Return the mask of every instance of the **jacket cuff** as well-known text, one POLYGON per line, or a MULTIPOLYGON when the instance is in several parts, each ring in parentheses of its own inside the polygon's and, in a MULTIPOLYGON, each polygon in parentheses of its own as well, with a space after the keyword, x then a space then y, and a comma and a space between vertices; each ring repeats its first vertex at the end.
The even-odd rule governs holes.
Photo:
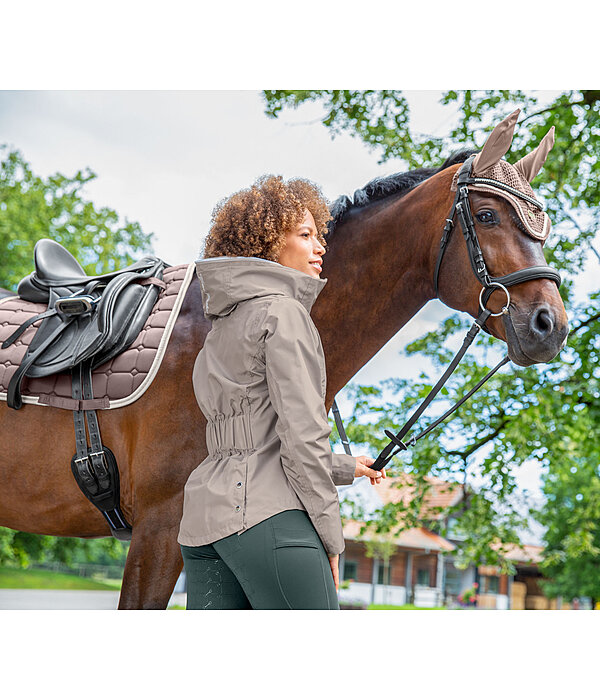
POLYGON ((343 453, 332 453, 332 477, 334 485, 348 485, 353 483, 356 466, 356 459, 354 456, 343 453))

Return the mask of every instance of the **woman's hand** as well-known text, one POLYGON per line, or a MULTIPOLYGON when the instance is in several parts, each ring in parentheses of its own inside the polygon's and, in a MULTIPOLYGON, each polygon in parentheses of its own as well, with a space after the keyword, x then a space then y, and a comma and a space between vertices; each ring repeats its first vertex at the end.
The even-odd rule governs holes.
POLYGON ((366 476, 370 478, 371 484, 380 483, 382 478, 386 478, 385 469, 383 469, 379 472, 372 469, 370 467, 376 460, 364 455, 356 456, 356 461, 355 478, 357 477, 366 476))
POLYGON ((339 554, 332 556, 328 554, 329 561, 333 576, 335 587, 337 593, 339 590, 339 554))

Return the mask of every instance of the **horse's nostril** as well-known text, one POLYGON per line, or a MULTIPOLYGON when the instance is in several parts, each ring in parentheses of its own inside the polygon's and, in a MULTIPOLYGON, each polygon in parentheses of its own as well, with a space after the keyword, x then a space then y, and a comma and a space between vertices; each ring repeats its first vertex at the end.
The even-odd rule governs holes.
POLYGON ((530 324, 531 330, 540 336, 544 338, 551 334, 554 328, 553 316, 550 310, 546 308, 542 308, 537 310, 532 316, 530 324))

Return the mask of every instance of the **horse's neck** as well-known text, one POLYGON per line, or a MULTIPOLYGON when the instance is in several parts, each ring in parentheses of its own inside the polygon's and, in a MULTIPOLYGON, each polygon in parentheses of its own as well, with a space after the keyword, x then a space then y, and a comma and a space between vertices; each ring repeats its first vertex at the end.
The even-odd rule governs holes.
POLYGON ((321 336, 326 357, 328 382, 326 403, 329 407, 336 393, 433 297, 433 253, 442 234, 443 217, 431 203, 427 182, 403 197, 386 200, 355 211, 336 229, 329 242, 329 249, 324 259, 326 267, 324 276, 329 280, 315 303, 312 314, 321 336))

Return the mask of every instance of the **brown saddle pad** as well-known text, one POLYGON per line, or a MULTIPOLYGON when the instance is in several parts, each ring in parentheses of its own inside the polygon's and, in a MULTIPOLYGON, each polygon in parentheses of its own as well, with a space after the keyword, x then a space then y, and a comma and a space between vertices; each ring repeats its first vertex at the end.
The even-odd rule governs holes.
MULTIPOLYGON (((137 400, 149 387, 160 366, 174 325, 196 267, 192 263, 165 268, 162 276, 166 287, 160 294, 143 328, 134 342, 123 352, 95 369, 92 377, 94 398, 108 398, 108 408, 120 408, 137 400)), ((22 384, 23 403, 44 404, 62 398, 72 398, 71 372, 64 372, 46 377, 25 377, 22 384)), ((16 297, 8 297, 0 300, 0 345, 25 321, 46 309, 45 305, 26 301, 16 297)), ((28 328, 16 342, 5 350, 0 349, 0 400, 6 401, 9 382, 20 363, 41 321, 28 328)))

